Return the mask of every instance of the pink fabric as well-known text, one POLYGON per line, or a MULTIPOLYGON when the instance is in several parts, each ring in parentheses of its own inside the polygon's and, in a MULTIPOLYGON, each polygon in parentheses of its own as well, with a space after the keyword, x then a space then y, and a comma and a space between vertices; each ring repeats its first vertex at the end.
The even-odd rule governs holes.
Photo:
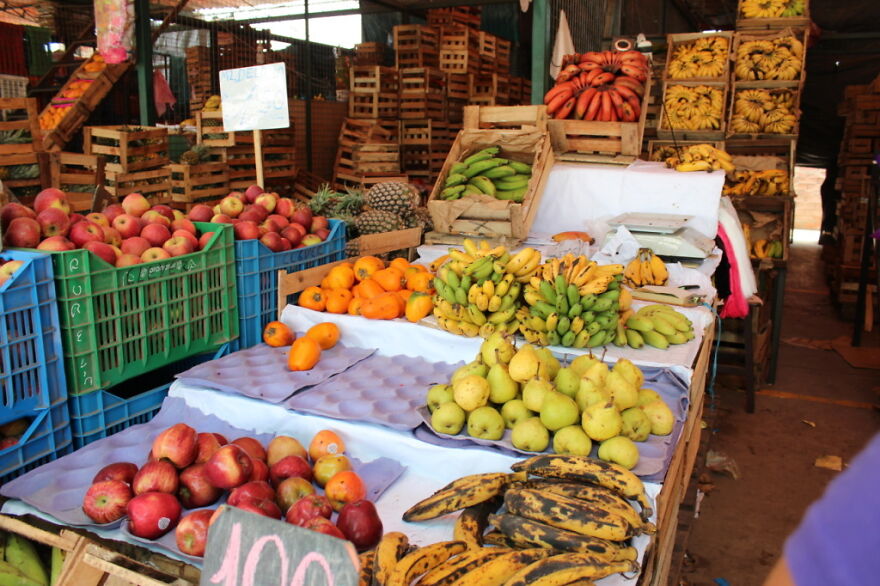
POLYGON ((173 106, 177 101, 167 81, 161 71, 154 70, 153 74, 154 92, 154 100, 157 113, 160 118, 165 112, 167 106, 173 106))
POLYGON ((749 307, 748 300, 743 296, 740 278, 738 268, 739 261, 733 252, 733 247, 722 225, 719 222, 718 234, 724 245, 724 252, 727 256, 730 267, 730 284, 731 294, 725 301, 720 314, 721 318, 743 318, 747 316, 749 312, 749 307))

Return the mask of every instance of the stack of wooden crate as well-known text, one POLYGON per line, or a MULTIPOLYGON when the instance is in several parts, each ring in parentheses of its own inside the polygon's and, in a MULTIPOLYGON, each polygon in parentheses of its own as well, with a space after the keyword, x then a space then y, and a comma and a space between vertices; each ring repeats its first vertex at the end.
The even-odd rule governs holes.
POLYGON ((428 9, 427 13, 427 21, 429 25, 436 26, 460 25, 479 30, 481 23, 481 7, 477 6, 459 6, 455 7, 428 9))
POLYGON ((105 188, 113 197, 122 198, 129 193, 138 192, 148 198, 152 205, 170 202, 171 186, 170 182, 168 133, 167 128, 124 126, 93 126, 83 128, 83 146, 85 154, 103 156, 105 160, 105 188))
POLYGON ((382 43, 372 42, 355 44, 355 51, 354 64, 357 66, 378 66, 385 65, 385 45, 382 43))
POLYGON ((393 33, 395 56, 395 64, 398 69, 417 67, 439 67, 439 29, 430 26, 420 25, 398 25, 393 28, 393 33))
POLYGON ((211 55, 211 49, 206 46, 193 46, 185 49, 185 55, 187 78, 190 89, 189 103, 191 112, 200 111, 211 94, 216 84, 212 78, 211 55))
POLYGON ((390 67, 376 66, 353 66, 350 71, 349 117, 352 118, 393 120, 398 118, 399 106, 399 97, 398 70, 390 67))
POLYGON ((400 176, 399 129, 396 122, 364 119, 347 118, 343 122, 339 135, 337 155, 334 167, 333 184, 340 189, 349 186, 361 186, 378 177, 400 176))
POLYGON ((0 181, 5 189, 20 199, 27 199, 35 196, 43 184, 39 155, 44 150, 38 121, 37 104, 35 98, 0 98, 0 181))

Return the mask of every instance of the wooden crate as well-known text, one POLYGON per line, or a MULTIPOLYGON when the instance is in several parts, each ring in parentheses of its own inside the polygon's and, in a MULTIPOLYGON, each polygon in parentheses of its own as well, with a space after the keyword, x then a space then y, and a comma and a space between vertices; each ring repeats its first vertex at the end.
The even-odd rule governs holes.
MULTIPOLYGON (((683 140, 699 140, 703 141, 724 140, 727 119, 726 112, 729 87, 726 82, 715 82, 663 81, 663 88, 662 97, 659 105, 660 109, 657 136, 662 139, 683 140), (667 91, 672 86, 686 86, 691 87, 704 86, 713 88, 721 92, 722 109, 719 129, 697 130, 678 128, 670 128, 669 119, 665 113, 663 106, 667 91)), ((649 95, 650 91, 646 91, 644 95, 649 95)))
POLYGON ((349 74, 350 80, 350 84, 349 88, 352 93, 363 94, 371 94, 394 93, 399 92, 399 79, 398 70, 390 67, 374 66, 356 66, 351 68, 349 74))
POLYGON ((786 28, 790 28, 798 30, 808 29, 811 21, 810 15, 809 2, 804 1, 804 14, 800 16, 792 17, 760 18, 744 18, 742 11, 742 0, 738 0, 737 15, 735 27, 737 31, 744 30, 780 30, 786 28))
POLYGON ((478 34, 478 52, 481 58, 483 58, 494 61, 497 57, 497 43, 498 37, 490 33, 480 31, 478 34))
POLYGON ((469 100, 476 98, 492 97, 504 100, 509 96, 510 90, 510 85, 509 78, 495 73, 489 74, 468 75, 469 100))
POLYGON ((422 47, 422 48, 410 50, 401 50, 396 53, 396 66, 401 69, 405 68, 422 67, 430 67, 434 68, 439 67, 439 50, 434 48, 422 47))
POLYGON ((334 175, 333 182, 338 185, 346 183, 358 185, 365 176, 379 174, 383 175, 400 174, 400 153, 398 144, 386 144, 372 143, 370 144, 357 144, 346 148, 340 147, 334 167, 334 175))
POLYGON ((640 155, 647 111, 647 98, 650 94, 650 80, 646 88, 638 122, 608 122, 581 120, 550 120, 549 126, 554 152, 557 159, 568 162, 630 164, 640 155))
POLYGON ((663 76, 663 80, 674 81, 725 81, 729 78, 730 72, 730 58, 732 46, 734 42, 733 33, 729 31, 719 31, 708 33, 689 33, 667 34, 667 58, 663 76), (672 61, 672 57, 677 47, 694 42, 696 40, 710 37, 720 37, 727 40, 727 50, 723 59, 724 67, 722 74, 716 77, 697 77, 677 79, 672 79, 669 74, 669 66, 672 61))
POLYGON ((360 186, 364 191, 368 190, 373 186, 380 183, 392 182, 397 183, 409 183, 411 178, 405 173, 398 174, 376 173, 363 173, 360 177, 360 186))
POLYGON ((479 29, 481 24, 481 7, 477 6, 459 6, 455 7, 429 9, 427 12, 427 21, 429 25, 439 26, 460 25, 475 29, 479 29))
MULTIPOLYGON (((647 160, 657 162, 663 162, 664 160, 655 156, 659 149, 666 147, 685 147, 698 144, 707 144, 703 141, 682 141, 660 140, 648 140, 646 150, 647 160)), ((725 150, 725 145, 724 141, 712 141, 707 143, 720 150, 725 150)))
POLYGON ((349 98, 349 118, 364 118, 373 119, 380 118, 392 120, 398 118, 399 108, 399 98, 397 93, 352 93, 349 98))
POLYGON ((396 128, 390 128, 385 125, 389 122, 385 120, 345 118, 341 127, 338 140, 339 146, 351 146, 356 144, 373 143, 388 143, 395 142, 397 133, 396 128))
POLYGON ((0 180, 4 189, 9 190, 20 199, 31 200, 41 188, 48 187, 49 175, 44 153, 29 152, 31 153, 15 154, 0 156, 0 180), (11 168, 25 165, 30 166, 36 165, 37 172, 35 177, 17 178, 17 172, 11 168))
POLYGON ((439 64, 439 29, 434 27, 422 25, 398 25, 393 27, 394 45, 396 60, 396 67, 399 69, 415 67, 429 67, 436 68, 439 64))
POLYGON ((119 199, 130 193, 137 192, 148 198, 153 205, 170 202, 171 185, 170 172, 165 166, 160 168, 124 173, 115 172, 108 169, 105 173, 105 189, 111 195, 119 199))
POLYGON ((197 133, 197 143, 212 147, 226 147, 235 145, 235 133, 225 132, 222 123, 222 111, 209 111, 195 113, 197 133))
POLYGON ((468 73, 447 73, 446 77, 447 99, 465 101, 469 100, 470 94, 470 82, 468 73))
POLYGON ((449 129, 449 125, 446 121, 442 121, 431 119, 424 119, 422 120, 401 120, 400 125, 400 142, 401 146, 427 146, 446 147, 451 146, 453 138, 450 134, 449 129))
POLYGON ((807 30, 796 30, 789 28, 783 30, 753 31, 739 31, 735 33, 731 50, 731 80, 735 82, 740 81, 759 81, 757 80, 744 80, 737 77, 734 66, 736 61, 737 51, 740 45, 747 42, 756 41, 772 41, 781 37, 792 36, 796 38, 803 44, 800 73, 794 80, 787 81, 801 81, 805 78, 806 72, 806 63, 807 47, 809 34, 807 30))
POLYGON ((769 91, 771 95, 783 92, 792 92, 794 99, 794 112, 796 116, 800 117, 799 103, 802 92, 803 80, 794 82, 780 81, 734 82, 732 87, 726 127, 726 137, 731 138, 737 138, 754 140, 773 139, 796 139, 799 133, 799 119, 790 133, 782 134, 765 132, 749 134, 733 132, 730 123, 734 115, 735 109, 734 105, 739 92, 751 89, 760 89, 769 91))
POLYGON ((385 56, 385 47, 384 43, 370 42, 355 45, 355 55, 354 62, 356 66, 379 66, 384 64, 385 56))
POLYGON ((22 140, 27 139, 27 142, 7 143, 0 142, 0 155, 25 153, 42 151, 43 147, 39 125, 36 98, 0 98, 0 134, 22 132, 22 140))
POLYGON ((194 165, 182 164, 172 164, 168 166, 170 173, 172 202, 179 204, 187 204, 209 199, 213 199, 224 196, 229 192, 229 175, 227 163, 215 162, 213 163, 202 163, 194 165))
POLYGON ((84 128, 83 141, 85 154, 102 155, 106 158, 105 167, 108 172, 127 173, 164 166, 169 163, 168 128, 162 128, 127 126, 91 126, 84 128))
POLYGON ((104 157, 77 153, 59 152, 52 152, 49 157, 50 165, 50 185, 61 190, 66 194, 73 212, 84 212, 92 210, 92 202, 96 189, 104 186, 105 176, 104 157))
POLYGON ((480 67, 480 59, 478 53, 474 50, 451 50, 441 49, 440 54, 440 69, 447 73, 460 74, 474 74, 479 73, 480 67))
POLYGON ((450 150, 429 198, 428 206, 436 232, 451 234, 472 234, 521 240, 527 236, 540 202, 546 182, 553 165, 554 158, 546 128, 546 108, 535 106, 492 108, 468 107, 465 114, 465 129, 459 133, 450 150), (522 203, 495 200, 487 196, 482 198, 468 197, 453 201, 440 200, 440 191, 452 165, 472 153, 490 146, 500 146, 502 157, 532 163, 532 177, 522 203), (522 129, 510 130, 510 126, 517 126, 522 129))
POLYGON ((417 93, 413 92, 400 95, 399 106, 399 116, 400 120, 422 119, 428 118, 438 120, 446 120, 446 115, 445 98, 442 94, 436 93, 423 92, 417 93))
POLYGON ((410 176, 420 178, 429 184, 433 184, 442 169, 450 148, 439 148, 432 146, 401 146, 401 169, 410 176))
POLYGON ((745 160, 749 157, 773 157, 780 161, 776 168, 786 169, 793 181, 796 158, 797 141, 795 139, 779 137, 757 140, 731 139, 724 142, 724 148, 733 158, 735 162, 741 159, 745 160))
POLYGON ((732 198, 742 224, 751 226, 751 242, 753 243, 760 239, 781 240, 783 244, 783 257, 779 259, 762 259, 767 263, 771 263, 775 266, 783 266, 787 263, 789 256, 789 237, 793 221, 794 199, 789 196, 783 196, 761 197, 752 196, 732 198), (752 213, 777 216, 777 220, 773 223, 759 227, 752 225, 752 213))
MULTIPOLYGON (((242 145, 227 148, 227 161, 229 180, 229 188, 234 190, 245 189, 257 182, 256 165, 256 158, 253 146, 242 145)), ((292 179, 296 176, 295 167, 295 152, 292 147, 279 146, 262 147, 263 169, 264 180, 288 178, 292 179)))
POLYGON ((432 93, 442 95, 444 94, 446 85, 446 77, 444 73, 436 68, 419 67, 415 68, 404 68, 399 70, 399 84, 401 99, 406 94, 417 94, 432 93))
POLYGON ((511 41, 497 37, 496 40, 496 57, 497 73, 508 73, 510 69, 511 41))

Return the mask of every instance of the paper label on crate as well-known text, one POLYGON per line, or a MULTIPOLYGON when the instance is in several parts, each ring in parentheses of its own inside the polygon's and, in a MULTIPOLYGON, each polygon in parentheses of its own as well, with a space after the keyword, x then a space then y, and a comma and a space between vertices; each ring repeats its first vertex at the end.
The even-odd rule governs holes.
POLYGON ((134 284, 142 281, 155 279, 167 275, 188 272, 198 269, 200 265, 196 262, 190 259, 176 259, 166 262, 154 262, 136 266, 130 270, 124 272, 121 276, 121 285, 127 285, 134 284))
POLYGON ((224 131, 241 131, 286 128, 290 127, 290 117, 288 107, 287 84, 285 67, 282 62, 265 65, 223 70, 219 71, 222 106, 223 125, 224 131))

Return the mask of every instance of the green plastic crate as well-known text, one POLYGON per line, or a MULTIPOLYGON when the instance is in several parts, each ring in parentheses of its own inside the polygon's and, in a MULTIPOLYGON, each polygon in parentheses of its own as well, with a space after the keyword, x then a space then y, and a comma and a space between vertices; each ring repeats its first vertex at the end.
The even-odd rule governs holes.
POLYGON ((141 374, 192 355, 213 350, 238 337, 239 321, 236 300, 236 285, 232 225, 196 223, 199 232, 214 231, 215 235, 203 250, 187 255, 120 268, 115 268, 88 251, 82 249, 52 253, 69 395, 75 395, 109 387, 141 374))

